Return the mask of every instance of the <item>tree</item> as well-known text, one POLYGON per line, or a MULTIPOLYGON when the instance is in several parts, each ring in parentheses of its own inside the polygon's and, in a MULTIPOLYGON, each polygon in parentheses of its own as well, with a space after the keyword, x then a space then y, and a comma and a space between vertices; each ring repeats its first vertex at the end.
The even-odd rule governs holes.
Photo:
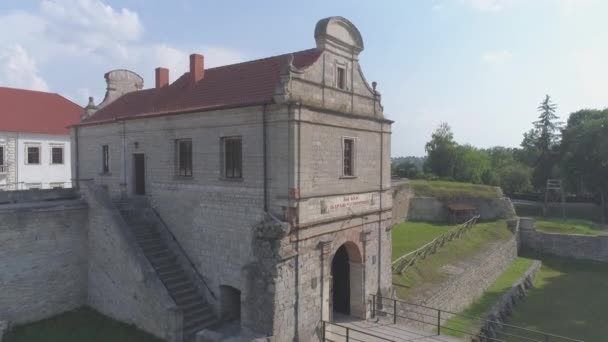
POLYGON ((413 161, 409 160, 405 160, 397 164, 393 168, 392 173, 397 176, 412 179, 418 178, 420 176, 421 172, 417 165, 413 161))
POLYGON ((563 138, 561 144, 561 166, 563 174, 567 177, 568 183, 578 185, 580 189, 599 194, 601 201, 602 222, 605 222, 606 198, 608 190, 608 108, 602 111, 596 110, 584 110, 571 114, 566 127, 563 132, 563 138))
POLYGON ((488 182, 493 182, 495 178, 491 173, 491 163, 488 154, 470 145, 460 145, 456 147, 453 178, 458 181, 479 184, 485 183, 484 180, 488 182))
POLYGON ((525 193, 531 189, 531 172, 530 168, 525 165, 518 163, 513 163, 515 164, 508 165, 503 168, 499 170, 500 185, 504 192, 508 194, 519 193, 525 193))
POLYGON ((514 158, 519 162, 531 167, 535 165, 540 155, 539 149, 536 143, 539 138, 538 133, 535 129, 532 129, 525 133, 524 132, 524 137, 520 145, 521 147, 520 149, 514 150, 514 158))
POLYGON ((561 123, 557 121, 558 117, 555 113, 558 106, 552 102, 550 96, 546 95, 545 99, 541 103, 538 108, 539 115, 538 120, 533 122, 534 126, 534 130, 524 134, 524 139, 521 146, 529 153, 529 157, 536 157, 532 164, 534 168, 533 175, 533 185, 538 189, 543 188, 547 180, 554 175, 554 167, 557 161, 557 149, 559 141, 561 123))
POLYGON ((442 123, 433 133, 430 141, 426 143, 425 148, 427 156, 424 166, 425 172, 430 172, 440 177, 452 177, 453 175, 455 154, 454 153, 457 145, 453 138, 453 134, 450 127, 447 123, 442 123))
POLYGON ((557 105, 551 102, 550 96, 546 95, 545 99, 537 109, 540 113, 539 120, 533 122, 536 131, 538 135, 536 142, 537 146, 541 152, 545 152, 550 151, 551 147, 559 142, 559 131, 561 124, 557 121, 558 117, 555 113, 557 105))

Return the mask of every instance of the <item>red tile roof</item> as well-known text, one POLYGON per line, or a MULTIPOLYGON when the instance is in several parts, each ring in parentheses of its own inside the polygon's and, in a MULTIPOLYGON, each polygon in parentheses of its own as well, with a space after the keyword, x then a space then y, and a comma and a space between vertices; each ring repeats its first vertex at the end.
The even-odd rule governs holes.
POLYGON ((189 112, 267 103, 271 101, 280 76, 281 68, 287 61, 290 55, 294 56, 293 65, 297 68, 304 68, 313 64, 319 57, 322 51, 316 48, 283 55, 236 64, 206 69, 203 79, 193 86, 189 82, 189 72, 183 75, 170 85, 159 89, 154 88, 137 91, 126 94, 99 110, 81 124, 98 123, 118 119, 189 112))
POLYGON ((51 93, 14 88, 0 87, 0 131, 51 134, 64 135, 69 133, 68 126, 78 123, 83 112, 83 108, 69 100, 55 93, 51 93))

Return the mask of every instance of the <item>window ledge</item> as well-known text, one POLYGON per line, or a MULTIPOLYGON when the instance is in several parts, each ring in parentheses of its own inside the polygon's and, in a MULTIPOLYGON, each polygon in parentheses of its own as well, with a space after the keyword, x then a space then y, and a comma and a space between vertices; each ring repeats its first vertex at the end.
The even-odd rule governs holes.
POLYGON ((242 177, 240 178, 234 178, 224 177, 220 177, 219 179, 220 181, 233 182, 242 182, 244 181, 242 177))
POLYGON ((341 179, 355 179, 359 177, 355 176, 344 176, 344 175, 339 178, 341 179))
POLYGON ((112 176, 112 173, 110 172, 101 172, 97 174, 100 176, 112 176))
POLYGON ((190 182, 194 181, 194 177, 192 176, 186 176, 174 175, 173 178, 174 181, 188 181, 190 182))

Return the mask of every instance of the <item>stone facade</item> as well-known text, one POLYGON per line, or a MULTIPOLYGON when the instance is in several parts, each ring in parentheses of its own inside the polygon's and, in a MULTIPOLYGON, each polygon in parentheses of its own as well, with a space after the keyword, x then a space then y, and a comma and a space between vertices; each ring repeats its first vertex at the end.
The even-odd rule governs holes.
POLYGON ((0 132, 0 146, 4 151, 4 165, 0 165, 0 191, 7 190, 24 190, 32 187, 48 189, 59 187, 67 188, 71 186, 70 135, 48 134, 21 132, 0 132), (26 149, 29 145, 39 147, 39 164, 26 164, 26 149), (51 159, 51 148, 62 148, 63 154, 62 163, 52 164, 51 159))
MULTIPOLYGON (((344 18, 332 17, 318 22, 315 32, 317 48, 322 50, 320 57, 306 69, 297 69, 289 62, 283 66, 273 101, 266 104, 142 118, 79 126, 72 130, 72 139, 77 145, 73 157, 76 162, 74 172, 77 178, 93 179, 96 184, 106 187, 113 198, 129 196, 134 192, 133 154, 144 154, 146 195, 215 293, 228 286, 241 292, 241 325, 244 330, 271 336, 277 341, 318 339, 321 320, 331 320, 334 308, 332 293, 343 291, 349 293, 348 306, 351 315, 365 317, 369 316, 370 294, 381 293, 387 295, 391 288, 391 229, 390 147, 391 121, 384 118, 379 93, 365 80, 358 62, 363 43, 358 30, 344 18), (240 136, 242 140, 242 178, 235 180, 222 178, 222 137, 240 136), (175 140, 183 138, 192 139, 193 153, 192 178, 176 176, 175 140), (348 288, 333 289, 332 269, 333 257, 342 246, 348 253, 348 288), (354 174, 344 176, 344 138, 354 141, 354 174), (110 172, 101 173, 101 145, 108 145, 110 172), (338 83, 338 68, 344 78, 338 83)), ((220 312, 223 303, 210 301, 220 312)))
POLYGON ((0 170, 0 190, 10 190, 14 189, 17 178, 17 133, 0 132, 0 146, 2 146, 4 150, 4 165, 2 165, 2 170, 0 170))

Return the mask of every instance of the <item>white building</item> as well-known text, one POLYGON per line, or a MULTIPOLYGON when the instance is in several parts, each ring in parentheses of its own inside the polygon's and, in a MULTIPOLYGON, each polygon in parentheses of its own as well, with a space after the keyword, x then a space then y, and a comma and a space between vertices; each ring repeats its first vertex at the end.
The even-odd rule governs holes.
POLYGON ((83 112, 83 108, 61 96, 57 94, 19 89, 0 87, 0 190, 16 190, 38 188, 48 188, 67 187, 71 185, 71 177, 70 142, 68 126, 78 122, 83 112))

